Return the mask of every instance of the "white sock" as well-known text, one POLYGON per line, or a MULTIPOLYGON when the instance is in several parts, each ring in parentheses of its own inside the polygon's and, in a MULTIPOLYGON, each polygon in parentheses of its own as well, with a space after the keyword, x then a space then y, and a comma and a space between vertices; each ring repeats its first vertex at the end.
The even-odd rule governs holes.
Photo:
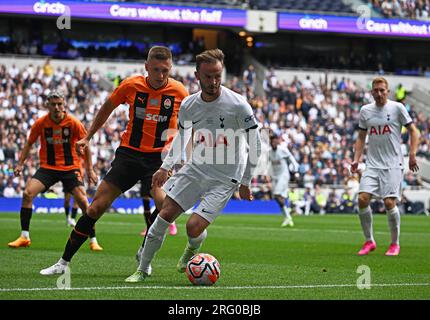
POLYGON ((147 234, 143 250, 142 250, 140 262, 138 269, 140 271, 147 272, 147 271, 152 260, 160 248, 163 242, 166 235, 166 232, 170 224, 170 223, 159 216, 157 216, 154 222, 151 226, 147 232, 147 234))
POLYGON ((366 241, 374 241, 373 234, 373 218, 371 209, 369 206, 365 208, 359 208, 358 211, 358 216, 359 216, 363 232, 366 239, 366 241))
POLYGON ((285 218, 287 219, 291 219, 291 216, 289 212, 289 208, 286 208, 288 207, 284 205, 281 209, 282 209, 282 212, 285 218))
POLYGON ((396 206, 390 210, 387 210, 387 215, 389 228, 391 233, 391 243, 399 245, 400 227, 400 214, 399 210, 397 206, 396 206))
POLYGON ((62 258, 60 258, 58 262, 60 264, 66 266, 70 263, 62 258))
POLYGON ((21 236, 27 238, 25 239, 30 239, 29 231, 21 231, 21 236))
POLYGON ((92 237, 91 239, 90 237, 90 243, 96 243, 97 244, 98 243, 96 237, 92 237))
POLYGON ((207 236, 207 230, 205 229, 198 237, 194 238, 188 238, 188 248, 192 250, 199 248, 207 236))

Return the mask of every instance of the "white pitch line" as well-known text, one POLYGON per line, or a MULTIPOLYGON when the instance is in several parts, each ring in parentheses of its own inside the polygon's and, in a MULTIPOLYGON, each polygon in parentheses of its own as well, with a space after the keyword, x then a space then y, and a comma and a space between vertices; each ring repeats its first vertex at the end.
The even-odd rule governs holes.
MULTIPOLYGON (((242 290, 247 289, 251 290, 260 289, 300 289, 331 288, 354 287, 358 286, 355 284, 329 284, 327 285, 297 285, 275 286, 215 286, 211 287, 197 286, 124 286, 102 287, 79 287, 67 289, 51 288, 0 288, 0 292, 20 292, 43 291, 82 291, 105 290, 130 290, 128 289, 137 290, 159 289, 172 290, 242 290)), ((371 284, 371 287, 397 287, 420 286, 430 286, 430 283, 393 283, 391 284, 371 284)))

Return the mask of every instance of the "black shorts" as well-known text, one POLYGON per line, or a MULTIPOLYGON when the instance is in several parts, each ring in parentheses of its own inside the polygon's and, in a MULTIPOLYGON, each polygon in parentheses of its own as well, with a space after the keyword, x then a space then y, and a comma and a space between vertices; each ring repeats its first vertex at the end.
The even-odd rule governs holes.
POLYGON ((115 156, 110 169, 104 178, 104 180, 115 185, 124 193, 131 188, 140 180, 145 184, 150 186, 149 181, 152 181, 152 176, 160 167, 162 163, 161 157, 161 153, 147 153, 136 151, 132 149, 124 147, 119 147, 116 151, 115 156))
POLYGON ((73 193, 71 192, 75 187, 84 186, 83 179, 81 173, 79 169, 67 171, 62 171, 43 168, 39 168, 33 176, 33 178, 38 180, 44 184, 45 188, 44 192, 50 188, 53 185, 59 181, 63 182, 63 188, 65 192, 73 193))

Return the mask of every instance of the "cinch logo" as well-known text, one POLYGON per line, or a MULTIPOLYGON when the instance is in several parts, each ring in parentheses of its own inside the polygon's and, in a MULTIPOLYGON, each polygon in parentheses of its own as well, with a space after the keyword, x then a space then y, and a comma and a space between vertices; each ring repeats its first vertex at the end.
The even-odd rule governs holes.
POLYGON ((44 2, 37 2, 33 5, 33 9, 35 13, 40 13, 59 14, 64 14, 66 10, 66 6, 59 2, 52 3, 44 2))
POLYGON ((391 130, 389 126, 387 125, 382 126, 384 127, 378 126, 374 127, 373 125, 370 129, 370 135, 378 135, 391 134, 391 130))
POLYGON ((328 29, 328 24, 327 20, 321 18, 317 19, 305 18, 301 18, 299 21, 299 26, 303 29, 308 29, 323 30, 328 29))

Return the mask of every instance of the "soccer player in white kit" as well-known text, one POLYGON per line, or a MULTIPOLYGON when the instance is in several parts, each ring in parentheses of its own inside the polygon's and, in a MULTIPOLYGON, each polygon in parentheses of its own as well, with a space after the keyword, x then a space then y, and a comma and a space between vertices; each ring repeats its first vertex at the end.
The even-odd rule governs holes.
POLYGON ((288 185, 290 178, 290 173, 288 165, 288 160, 294 167, 294 172, 298 172, 299 165, 289 150, 285 147, 280 145, 279 137, 273 134, 270 139, 271 148, 269 152, 269 159, 271 166, 270 174, 272 186, 272 195, 280 207, 285 221, 281 224, 282 227, 289 226, 293 227, 294 225, 293 220, 285 203, 285 199, 288 198, 288 185))
POLYGON ((372 196, 382 197, 387 213, 388 223, 391 234, 391 244, 385 255, 390 256, 397 256, 400 252, 399 236, 400 232, 400 214, 396 202, 400 198, 404 167, 401 149, 401 132, 402 126, 407 127, 410 136, 409 169, 415 172, 419 170, 416 159, 416 153, 419 136, 418 132, 411 118, 403 104, 386 99, 389 92, 387 79, 379 77, 372 81, 372 95, 375 102, 364 106, 360 109, 359 126, 359 134, 355 146, 355 154, 351 169, 352 174, 359 172, 358 167, 364 148, 367 135, 368 137, 368 146, 366 164, 366 168, 361 177, 358 201, 358 213, 366 241, 358 254, 365 255, 376 249, 376 243, 373 236, 373 222, 371 209, 369 205, 372 196))
POLYGON ((148 270, 152 260, 162 244, 168 227, 181 213, 191 208, 200 200, 200 203, 188 220, 186 225, 188 243, 177 265, 178 272, 184 272, 189 259, 197 253, 207 235, 206 229, 221 212, 238 186, 241 199, 252 200, 253 198, 249 187, 255 167, 261 152, 261 142, 257 123, 251 107, 244 97, 221 85, 221 80, 224 64, 224 55, 220 49, 206 51, 196 56, 196 77, 200 83, 201 91, 189 96, 182 102, 178 117, 179 132, 173 141, 168 155, 160 168, 153 176, 153 185, 162 186, 166 194, 162 209, 150 228, 140 258, 140 263, 136 272, 124 281, 129 282, 141 282, 148 276, 148 270), (181 154, 191 135, 193 144, 192 157, 176 174, 167 180, 169 171, 179 159, 181 154))

